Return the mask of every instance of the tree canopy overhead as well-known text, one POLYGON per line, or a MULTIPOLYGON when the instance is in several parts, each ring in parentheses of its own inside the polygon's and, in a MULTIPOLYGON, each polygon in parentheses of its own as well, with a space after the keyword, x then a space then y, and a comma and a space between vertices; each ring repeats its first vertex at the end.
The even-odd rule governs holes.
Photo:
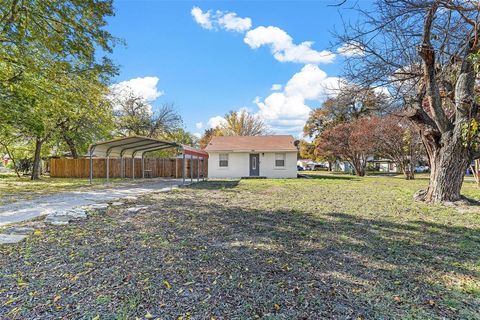
POLYGON ((29 61, 25 60, 35 49, 47 52, 51 55, 55 55, 58 60, 72 61, 76 60, 88 65, 95 64, 95 56, 98 52, 97 47, 107 52, 111 52, 116 39, 105 29, 107 23, 105 18, 114 14, 112 0, 67 0, 63 1, 47 0, 4 0, 0 9, 0 43, 2 43, 1 59, 20 66, 25 66, 25 62, 33 62, 38 57, 32 57, 29 61))
POLYGON ((42 147, 45 142, 62 141, 68 144, 73 154, 77 153, 78 148, 88 143, 92 136, 106 133, 111 116, 110 108, 106 96, 109 80, 116 72, 116 68, 107 57, 99 57, 100 50, 108 55, 117 41, 106 29, 106 18, 113 15, 112 1, 96 0, 75 1, 31 0, 4 0, 0 9, 0 123, 11 126, 16 134, 27 140, 31 140, 35 147, 32 179, 38 179, 42 147), (90 138, 79 134, 80 129, 86 126, 90 129, 90 138))

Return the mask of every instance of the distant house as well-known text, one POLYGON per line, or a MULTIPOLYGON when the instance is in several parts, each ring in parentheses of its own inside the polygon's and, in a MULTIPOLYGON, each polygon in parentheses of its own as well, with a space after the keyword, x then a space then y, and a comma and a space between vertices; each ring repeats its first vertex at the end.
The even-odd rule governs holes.
POLYGON ((368 158, 367 159, 367 165, 371 171, 372 170, 377 171, 385 173, 398 173, 398 169, 396 164, 393 160, 382 158, 377 158, 372 156, 368 158))
POLYGON ((231 178, 254 177, 279 178, 293 178, 297 177, 297 149, 293 136, 289 135, 270 135, 268 136, 229 136, 213 137, 211 141, 204 150, 209 153, 208 170, 208 174, 209 178, 231 178))
POLYGON ((336 160, 333 165, 333 171, 340 172, 351 172, 354 170, 352 165, 348 162, 346 161, 342 161, 336 160))

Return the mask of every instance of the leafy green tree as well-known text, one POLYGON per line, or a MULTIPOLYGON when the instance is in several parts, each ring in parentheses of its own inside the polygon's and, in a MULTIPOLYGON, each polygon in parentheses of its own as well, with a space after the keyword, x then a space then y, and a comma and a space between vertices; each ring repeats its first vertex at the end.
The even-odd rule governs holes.
POLYGON ((111 102, 107 97, 108 87, 100 82, 95 82, 95 79, 82 79, 80 76, 75 78, 76 85, 72 87, 73 93, 69 95, 69 101, 65 101, 63 111, 58 114, 57 127, 55 137, 59 145, 67 149, 73 158, 77 158, 82 154, 86 154, 89 144, 95 141, 111 138, 114 127, 113 115, 111 102))
POLYGON ((173 141, 187 146, 195 147, 198 147, 198 141, 199 139, 191 133, 182 128, 181 128, 174 130, 163 135, 159 138, 169 141, 173 141))
MULTIPOLYGON (((162 140, 175 142, 184 145, 192 147, 198 147, 198 138, 189 132, 182 128, 180 128, 175 130, 165 133, 158 138, 162 140)), ((149 155, 158 157, 165 158, 175 157, 177 154, 177 150, 172 148, 150 153, 149 155)))
MULTIPOLYGON (((89 68, 96 64, 95 56, 99 48, 106 52, 111 52, 114 44, 118 41, 106 29, 106 17, 114 15, 112 0, 66 0, 62 1, 50 0, 3 0, 0 9, 0 61, 6 63, 6 69, 2 68, 3 73, 0 81, 15 81, 21 79, 22 74, 25 69, 40 71, 53 56, 58 61, 63 61, 68 64, 74 61, 82 61, 83 65, 89 68), (39 52, 46 53, 45 60, 40 56, 33 54, 39 52)), ((112 65, 104 61, 103 65, 112 65)))
POLYGON ((34 164, 31 179, 38 179, 40 174, 40 160, 44 143, 54 137, 59 132, 59 128, 65 132, 73 132, 72 127, 60 125, 79 119, 72 116, 90 112, 93 116, 99 111, 89 103, 82 103, 82 99, 89 96, 92 92, 103 91, 110 76, 117 71, 110 60, 105 57, 97 59, 96 54, 99 49, 107 53, 111 51, 113 46, 118 41, 105 29, 107 17, 113 15, 112 1, 98 0, 75 1, 33 0, 4 0, 0 8, 0 124, 10 125, 18 129, 24 139, 33 141, 35 145, 34 164))
POLYGON ((17 155, 15 146, 17 143, 18 137, 15 133, 15 131, 13 127, 4 124, 4 125, 0 126, 0 157, 5 152, 13 163, 13 168, 17 176, 20 177, 20 174, 18 170, 17 161, 17 155))

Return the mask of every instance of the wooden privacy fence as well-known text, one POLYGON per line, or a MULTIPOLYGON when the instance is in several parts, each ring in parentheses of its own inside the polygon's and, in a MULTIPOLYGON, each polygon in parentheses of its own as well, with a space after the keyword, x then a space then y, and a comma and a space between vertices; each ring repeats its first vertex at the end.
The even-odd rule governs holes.
MULTIPOLYGON (((50 160, 50 177, 75 178, 88 178, 90 174, 90 160, 86 158, 80 159, 58 158, 54 158, 50 160)), ((183 170, 182 164, 183 159, 144 158, 145 177, 155 178, 159 177, 174 178, 182 178, 183 170)), ((93 178, 105 178, 107 173, 107 158, 93 158, 93 178)), ((122 159, 118 158, 109 158, 109 178, 122 178, 122 159)), ((193 177, 197 178, 197 159, 185 159, 186 169, 186 179, 191 178, 192 166, 193 164, 193 177)), ((128 178, 132 177, 132 158, 124 158, 124 177, 128 178)), ((200 166, 199 170, 200 178, 208 176, 208 159, 199 159, 200 166)), ((135 171, 135 178, 142 178, 142 159, 135 159, 134 169, 135 171)))

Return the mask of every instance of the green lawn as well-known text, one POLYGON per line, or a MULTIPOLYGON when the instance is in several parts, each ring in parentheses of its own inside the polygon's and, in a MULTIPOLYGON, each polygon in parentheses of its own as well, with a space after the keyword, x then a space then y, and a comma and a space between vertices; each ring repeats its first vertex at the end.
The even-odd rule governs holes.
POLYGON ((32 182, 28 176, 23 176, 19 178, 13 174, 0 174, 0 205, 16 201, 29 199, 38 195, 55 193, 55 192, 81 188, 88 185, 88 179, 73 179, 42 177, 42 180, 33 181, 32 182))
MULTIPOLYGON (((417 203, 412 200, 413 192, 427 184, 427 180, 406 181, 399 178, 383 177, 360 178, 343 175, 315 175, 312 179, 220 181, 203 182, 175 192, 152 194, 137 202, 149 208, 136 214, 126 210, 133 202, 94 216, 84 221, 64 227, 46 227, 19 245, 0 247, 0 314, 2 319, 54 318, 117 319, 151 318, 168 319, 311 319, 328 318, 351 319, 478 319, 480 307, 480 210, 476 208, 448 208, 417 203)), ((463 189, 466 196, 480 200, 480 190, 468 181, 463 189)))

